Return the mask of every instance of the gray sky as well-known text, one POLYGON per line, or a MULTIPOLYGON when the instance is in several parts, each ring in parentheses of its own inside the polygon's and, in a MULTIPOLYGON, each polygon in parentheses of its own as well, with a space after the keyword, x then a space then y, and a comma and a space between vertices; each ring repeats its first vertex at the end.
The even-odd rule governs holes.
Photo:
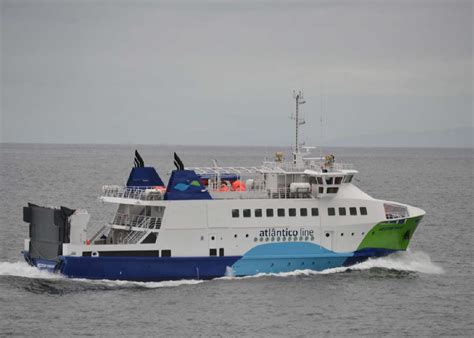
POLYGON ((398 145, 401 138, 406 145, 420 145, 419 135, 427 135, 423 142, 444 145, 472 142, 473 110, 473 1, 467 1, 177 1, 1 1, 1 141, 9 142, 179 144, 290 145, 293 141, 293 126, 288 118, 293 108, 291 93, 294 88, 303 88, 308 103, 303 107, 307 122, 302 133, 308 144, 320 144, 321 96, 323 100, 323 143, 358 145, 357 139, 376 146, 387 134, 386 145, 398 145), (445 142, 442 135, 451 135, 445 142))

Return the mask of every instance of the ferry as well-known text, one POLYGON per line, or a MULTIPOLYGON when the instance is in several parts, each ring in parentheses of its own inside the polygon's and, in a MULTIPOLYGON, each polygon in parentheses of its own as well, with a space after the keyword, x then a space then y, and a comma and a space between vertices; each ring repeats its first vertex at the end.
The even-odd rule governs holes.
POLYGON ((295 110, 292 117, 295 121, 295 142, 291 159, 286 162, 282 153, 276 153, 274 159, 255 167, 219 167, 216 162, 208 167, 186 167, 176 152, 173 158, 176 169, 172 171, 166 185, 154 167, 146 166, 139 152, 135 151, 134 165, 125 185, 105 185, 99 198, 102 202, 114 204, 117 209, 110 222, 101 225, 92 232, 88 225, 90 216, 86 210, 63 207, 45 207, 30 203, 23 210, 23 220, 29 224, 29 238, 25 239, 23 254, 26 261, 33 266, 74 278, 145 281, 155 281, 189 279, 210 279, 225 276, 244 276, 305 270, 321 270, 352 265, 374 257, 379 257, 406 250, 415 231, 425 212, 417 207, 371 197, 354 184, 354 178, 358 173, 351 164, 339 163, 332 154, 324 156, 312 156, 310 148, 303 149, 299 142, 299 126, 304 122, 300 115, 299 106, 305 103, 302 92, 294 92, 295 110))

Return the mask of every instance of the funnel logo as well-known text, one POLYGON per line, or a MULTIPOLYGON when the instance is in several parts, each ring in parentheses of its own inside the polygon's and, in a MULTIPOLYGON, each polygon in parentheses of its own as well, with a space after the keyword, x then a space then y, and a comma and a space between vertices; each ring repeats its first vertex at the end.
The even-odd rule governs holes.
POLYGON ((201 186, 199 182, 200 181, 194 180, 189 184, 183 183, 179 183, 174 186, 174 189, 179 191, 183 192, 187 190, 192 186, 200 188, 201 186))

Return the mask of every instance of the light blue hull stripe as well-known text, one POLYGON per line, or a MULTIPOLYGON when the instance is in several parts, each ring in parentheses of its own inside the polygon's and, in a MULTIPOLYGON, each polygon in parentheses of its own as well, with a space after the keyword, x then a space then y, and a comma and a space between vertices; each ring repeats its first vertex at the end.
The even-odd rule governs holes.
POLYGON ((353 252, 345 253, 336 253, 326 249, 317 244, 301 242, 290 243, 286 242, 284 243, 272 243, 260 245, 250 250, 246 253, 236 262, 232 266, 233 271, 236 276, 252 275, 260 273, 276 273, 307 269, 320 271, 325 269, 343 266, 344 262, 355 254, 353 252))

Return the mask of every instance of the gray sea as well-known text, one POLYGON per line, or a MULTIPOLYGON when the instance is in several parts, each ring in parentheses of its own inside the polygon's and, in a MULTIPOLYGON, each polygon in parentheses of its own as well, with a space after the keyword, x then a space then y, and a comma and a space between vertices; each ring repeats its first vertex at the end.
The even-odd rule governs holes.
POLYGON ((89 209, 93 222, 109 221, 115 208, 100 203, 97 198, 103 184, 124 184, 133 163, 133 151, 138 148, 147 164, 155 166, 164 179, 173 166, 173 151, 177 151, 186 166, 210 166, 215 158, 220 166, 256 166, 280 149, 268 147, 145 146, 0 144, 0 335, 43 336, 259 336, 474 336, 473 311, 473 149, 385 149, 337 148, 323 150, 335 154, 337 161, 353 163, 359 171, 355 184, 374 197, 407 203, 423 208, 428 213, 413 237, 409 251, 384 258, 367 261, 351 268, 334 269, 317 273, 308 271, 243 278, 228 277, 207 281, 196 280, 152 283, 77 280, 37 271, 23 262, 20 252, 27 234, 27 224, 22 222, 22 207, 29 203, 89 209))

